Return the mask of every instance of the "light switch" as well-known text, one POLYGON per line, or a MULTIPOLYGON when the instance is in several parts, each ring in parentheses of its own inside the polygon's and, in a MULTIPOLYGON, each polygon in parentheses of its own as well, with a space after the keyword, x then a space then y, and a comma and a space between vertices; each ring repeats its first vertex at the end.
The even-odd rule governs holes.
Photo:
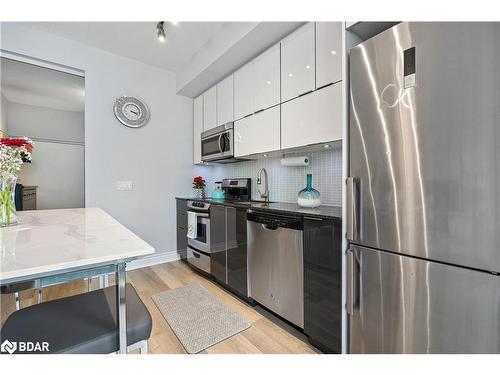
POLYGON ((132 181, 117 181, 116 184, 116 189, 122 191, 129 191, 133 190, 133 188, 132 181))

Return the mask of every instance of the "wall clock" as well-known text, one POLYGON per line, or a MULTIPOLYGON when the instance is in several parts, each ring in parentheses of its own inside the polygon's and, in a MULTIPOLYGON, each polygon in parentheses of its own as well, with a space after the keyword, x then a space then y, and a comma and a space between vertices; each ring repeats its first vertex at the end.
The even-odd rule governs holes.
POLYGON ((128 127, 134 128, 138 128, 143 126, 147 124, 149 120, 150 116, 149 110, 145 103, 140 100, 136 98, 124 95, 123 97, 117 98, 114 104, 114 113, 117 119, 124 125, 128 127))

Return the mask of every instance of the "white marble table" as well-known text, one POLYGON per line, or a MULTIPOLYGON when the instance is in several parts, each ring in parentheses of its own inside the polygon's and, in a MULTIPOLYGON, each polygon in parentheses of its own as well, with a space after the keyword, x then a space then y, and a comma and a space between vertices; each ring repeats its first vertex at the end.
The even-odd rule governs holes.
POLYGON ((10 284, 30 280, 60 279, 61 281, 73 279, 82 275, 92 276, 112 270, 116 270, 117 282, 117 307, 120 344, 120 352, 126 353, 126 346, 125 263, 131 260, 154 253, 154 248, 130 231, 109 215, 99 208, 83 208, 79 209, 67 209, 24 211, 18 213, 20 225, 0 228, 0 245, 1 249, 0 266, 0 285, 10 284))

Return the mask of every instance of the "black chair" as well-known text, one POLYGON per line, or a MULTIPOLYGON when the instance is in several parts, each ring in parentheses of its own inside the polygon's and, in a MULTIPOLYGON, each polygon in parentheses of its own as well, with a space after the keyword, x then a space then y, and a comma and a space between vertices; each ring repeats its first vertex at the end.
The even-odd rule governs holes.
MULTIPOLYGON (((34 305, 14 312, 8 317, 0 331, 0 343, 7 339, 11 342, 45 342, 49 344, 48 353, 91 354, 100 354, 118 352, 119 344, 116 319, 116 287, 112 286, 107 288, 34 305)), ((147 341, 150 336, 152 328, 152 318, 146 307, 131 284, 126 284, 127 326, 127 341, 128 351, 139 349, 141 354, 147 354, 147 341)), ((18 344, 16 353, 20 353, 18 344)))

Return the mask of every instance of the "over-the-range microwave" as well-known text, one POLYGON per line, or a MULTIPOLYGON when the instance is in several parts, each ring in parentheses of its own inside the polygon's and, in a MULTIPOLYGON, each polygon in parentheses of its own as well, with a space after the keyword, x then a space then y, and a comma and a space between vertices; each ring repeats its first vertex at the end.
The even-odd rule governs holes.
POLYGON ((222 162, 232 162, 237 160, 234 157, 234 122, 230 122, 201 133, 201 160, 205 162, 213 161, 222 162))

